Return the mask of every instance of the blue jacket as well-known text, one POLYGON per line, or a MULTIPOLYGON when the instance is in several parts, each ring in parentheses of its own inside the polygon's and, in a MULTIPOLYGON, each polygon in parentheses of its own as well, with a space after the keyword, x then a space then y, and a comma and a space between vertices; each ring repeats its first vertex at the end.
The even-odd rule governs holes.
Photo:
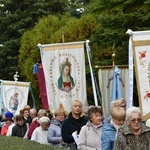
POLYGON ((114 144, 116 137, 116 130, 112 124, 111 126, 110 120, 111 122, 111 117, 107 118, 104 120, 104 122, 102 130, 102 150, 113 150, 114 148, 114 144))
POLYGON ((59 144, 62 138, 61 133, 61 131, 62 123, 57 120, 55 118, 51 120, 51 124, 48 129, 48 133, 47 138, 48 142, 52 144, 52 145, 59 146, 59 144))

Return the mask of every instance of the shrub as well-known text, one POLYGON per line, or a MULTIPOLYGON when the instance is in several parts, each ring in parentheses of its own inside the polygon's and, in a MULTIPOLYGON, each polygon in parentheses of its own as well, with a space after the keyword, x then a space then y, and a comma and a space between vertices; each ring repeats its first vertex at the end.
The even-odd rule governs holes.
POLYGON ((54 147, 50 145, 46 145, 42 144, 32 141, 28 140, 29 139, 24 139, 16 137, 0 136, 0 149, 3 150, 60 150, 60 148, 54 147))

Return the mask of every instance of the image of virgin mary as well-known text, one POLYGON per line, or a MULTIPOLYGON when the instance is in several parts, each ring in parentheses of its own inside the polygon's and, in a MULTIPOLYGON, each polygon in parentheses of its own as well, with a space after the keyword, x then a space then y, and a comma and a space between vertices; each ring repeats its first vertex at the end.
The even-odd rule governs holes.
POLYGON ((18 106, 18 93, 15 93, 13 97, 12 95, 10 98, 9 105, 9 109, 11 109, 13 111, 17 110, 18 106))
POLYGON ((71 71, 71 65, 69 61, 68 63, 68 58, 66 58, 66 62, 62 64, 61 63, 60 72, 60 76, 58 80, 58 88, 63 91, 66 91, 67 93, 70 92, 71 88, 72 90, 75 85, 74 80, 71 75, 70 73, 71 71))

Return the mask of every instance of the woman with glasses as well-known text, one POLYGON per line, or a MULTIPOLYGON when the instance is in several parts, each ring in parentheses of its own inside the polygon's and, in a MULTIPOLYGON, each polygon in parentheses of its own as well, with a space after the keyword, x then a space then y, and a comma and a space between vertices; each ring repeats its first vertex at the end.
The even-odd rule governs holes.
POLYGON ((142 124, 141 114, 141 110, 137 107, 130 107, 132 108, 128 108, 126 114, 126 123, 119 129, 117 137, 115 144, 115 150, 149 150, 150 134, 150 128, 142 124))
POLYGON ((106 119, 105 118, 105 122, 103 126, 102 133, 102 150, 113 150, 114 148, 114 143, 116 139, 118 131, 119 128, 123 125, 125 118, 126 113, 124 109, 120 107, 114 107, 114 108, 111 113, 111 117, 110 117, 106 119))
POLYGON ((101 150, 101 141, 102 125, 102 111, 101 107, 97 106, 90 106, 88 110, 88 118, 89 120, 86 125, 82 127, 79 135, 78 144, 78 150, 101 150))

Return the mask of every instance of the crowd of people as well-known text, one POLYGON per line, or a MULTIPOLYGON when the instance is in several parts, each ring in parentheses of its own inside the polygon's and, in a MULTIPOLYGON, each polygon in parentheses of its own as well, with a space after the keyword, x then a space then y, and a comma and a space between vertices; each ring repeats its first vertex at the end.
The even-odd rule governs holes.
POLYGON ((63 107, 61 106, 50 115, 47 111, 43 109, 37 110, 29 106, 25 106, 18 115, 14 115, 10 112, 6 112, 4 116, 1 119, 1 136, 15 136, 21 138, 23 138, 43 144, 46 144, 58 147, 61 149, 84 150, 150 150, 150 134, 149 119, 146 123, 142 121, 142 116, 140 108, 134 106, 130 108, 126 109, 126 103, 125 99, 119 99, 112 102, 110 106, 111 114, 108 118, 104 118, 102 107, 92 105, 88 107, 86 111, 82 108, 82 102, 79 100, 74 100, 71 107, 71 111, 69 113, 65 111, 63 107))

